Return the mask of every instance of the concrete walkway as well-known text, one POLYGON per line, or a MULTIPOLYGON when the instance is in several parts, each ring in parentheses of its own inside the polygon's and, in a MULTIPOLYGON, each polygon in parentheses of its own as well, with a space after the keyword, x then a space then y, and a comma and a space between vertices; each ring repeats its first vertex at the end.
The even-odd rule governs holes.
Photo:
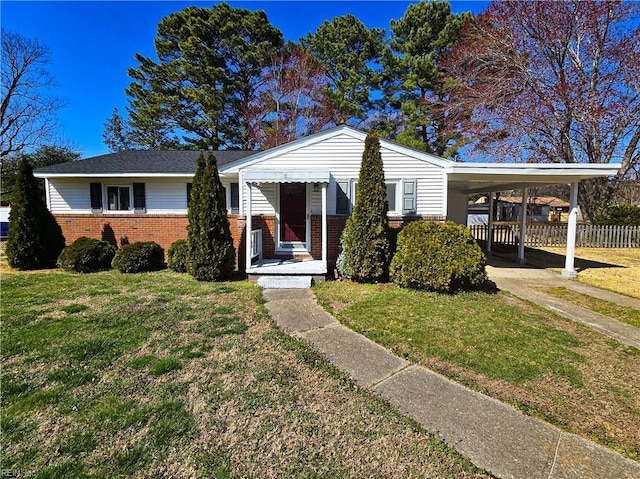
POLYGON ((579 479, 640 479, 640 464, 624 458, 615 452, 541 421, 524 415, 508 405, 464 387, 426 368, 411 364, 361 335, 343 326, 316 303, 313 293, 309 290, 265 289, 263 293, 267 309, 280 327, 291 334, 308 342, 338 368, 352 377, 355 382, 387 400, 400 411, 415 419, 426 429, 438 435, 478 466, 501 478, 546 479, 574 478, 579 479))
POLYGON ((508 291, 516 296, 547 308, 561 315, 584 324, 622 343, 640 349, 640 329, 579 306, 572 303, 544 293, 542 289, 553 287, 561 287, 620 305, 634 308, 640 310, 640 300, 600 289, 563 277, 557 273, 541 269, 519 265, 493 257, 487 267, 487 272, 490 280, 496 283, 497 287, 502 290, 508 291))

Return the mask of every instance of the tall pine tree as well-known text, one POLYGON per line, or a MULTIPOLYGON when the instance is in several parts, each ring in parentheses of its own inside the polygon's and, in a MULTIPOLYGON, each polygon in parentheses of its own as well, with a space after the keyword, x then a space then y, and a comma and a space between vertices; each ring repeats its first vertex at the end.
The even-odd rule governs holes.
POLYGON ((235 269, 235 252, 227 215, 225 190, 220 181, 216 159, 214 155, 210 152, 205 160, 204 154, 200 155, 192 185, 188 216, 189 220, 188 233, 187 271, 199 281, 219 281, 229 278, 235 269))
POLYGON ((391 21, 390 49, 386 50, 383 58, 384 72, 384 90, 383 101, 399 114, 404 124, 396 139, 400 143, 447 158, 455 156, 462 141, 460 134, 446 129, 445 123, 448 116, 454 113, 448 109, 451 85, 449 79, 444 75, 440 64, 442 57, 457 41, 464 21, 470 17, 470 13, 454 14, 448 1, 423 1, 410 5, 401 19, 391 21))
POLYGON ((23 158, 19 164, 11 199, 11 210, 9 218, 9 231, 6 248, 6 253, 10 267, 24 270, 54 267, 57 259, 65 244, 65 240, 60 227, 53 216, 47 208, 42 196, 42 192, 36 179, 33 175, 33 167, 27 159, 23 158))
MULTIPOLYGON (((155 43, 155 51, 158 61, 140 54, 134 55, 139 66, 129 69, 128 74, 133 80, 126 92, 129 98, 129 139, 142 148, 175 146, 218 150, 225 147, 247 147, 250 137, 249 126, 243 121, 242 108, 252 100, 261 82, 261 74, 270 59, 284 43, 282 33, 271 25, 264 11, 254 11, 232 7, 223 2, 209 8, 190 6, 179 12, 170 14, 159 23, 155 43)), ((118 130, 118 118, 112 118, 107 123, 105 132, 107 136, 118 130)))
POLYGON ((336 114, 335 123, 345 123, 352 120, 356 123, 365 119, 373 107, 372 92, 378 89, 379 62, 384 49, 384 29, 369 29, 357 18, 350 14, 322 22, 316 32, 301 39, 302 45, 319 61, 323 63, 329 83, 325 90, 325 94, 333 106, 336 114))
POLYGON ((341 251, 337 266, 340 274, 344 277, 363 282, 374 282, 386 279, 390 257, 388 234, 388 205, 386 195, 386 188, 382 157, 380 151, 380 141, 377 133, 370 133, 365 140, 365 146, 359 175, 356 199, 353 211, 348 220, 341 236, 341 251))

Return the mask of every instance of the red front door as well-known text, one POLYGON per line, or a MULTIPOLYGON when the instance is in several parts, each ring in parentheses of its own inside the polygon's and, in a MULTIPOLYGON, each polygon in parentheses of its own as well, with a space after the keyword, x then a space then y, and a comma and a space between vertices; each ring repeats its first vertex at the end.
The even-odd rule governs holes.
POLYGON ((282 183, 280 186, 280 237, 282 242, 306 242, 306 212, 307 208, 306 201, 306 184, 302 183, 282 183))

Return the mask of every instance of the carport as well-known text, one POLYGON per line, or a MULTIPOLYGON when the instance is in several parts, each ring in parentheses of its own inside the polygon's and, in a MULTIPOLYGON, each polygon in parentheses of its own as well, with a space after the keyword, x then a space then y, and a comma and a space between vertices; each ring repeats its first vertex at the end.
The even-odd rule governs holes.
MULTIPOLYGON (((498 191, 522 190, 522 214, 520 220, 518 255, 518 263, 525 264, 525 246, 528 196, 530 188, 547 185, 570 184, 570 209, 565 257, 565 266, 561 274, 566 277, 575 277, 577 273, 574 268, 578 203, 578 182, 585 179, 614 176, 618 172, 620 165, 614 164, 513 164, 491 163, 454 163, 446 169, 450 200, 456 197, 458 202, 464 198, 465 212, 468 195, 475 193, 488 193, 490 198, 488 224, 489 232, 493 230, 493 193, 498 191)), ((492 234, 487 236, 487 252, 492 253, 492 234)))

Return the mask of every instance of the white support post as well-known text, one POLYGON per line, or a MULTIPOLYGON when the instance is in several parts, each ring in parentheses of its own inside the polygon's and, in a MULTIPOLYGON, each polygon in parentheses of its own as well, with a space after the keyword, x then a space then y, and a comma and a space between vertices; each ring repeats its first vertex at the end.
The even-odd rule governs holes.
POLYGON ((251 183, 247 182, 246 184, 248 192, 247 191, 246 211, 245 232, 246 254, 246 259, 245 268, 247 273, 251 266, 252 238, 251 230, 252 232, 252 188, 251 183))
POLYGON ((489 192, 489 202, 488 221, 488 225, 486 245, 486 251, 488 255, 492 254, 493 227, 494 219, 494 196, 493 192, 489 192))
POLYGON ((578 183, 576 182, 571 183, 570 198, 570 210, 569 214, 566 247, 565 267, 562 271, 562 276, 567 277, 576 277, 577 273, 574 268, 576 237, 577 226, 578 198, 578 183))
POLYGON ((527 214, 528 192, 529 192, 528 188, 524 188, 522 191, 521 215, 520 228, 520 233, 518 249, 518 264, 526 264, 525 251, 526 229, 527 214))
POLYGON ((326 265, 327 257, 327 219, 327 183, 322 183, 321 197, 322 199, 322 260, 326 265))
POLYGON ((48 210, 51 211, 50 190, 50 186, 49 181, 46 177, 45 180, 45 191, 46 205, 48 210))

